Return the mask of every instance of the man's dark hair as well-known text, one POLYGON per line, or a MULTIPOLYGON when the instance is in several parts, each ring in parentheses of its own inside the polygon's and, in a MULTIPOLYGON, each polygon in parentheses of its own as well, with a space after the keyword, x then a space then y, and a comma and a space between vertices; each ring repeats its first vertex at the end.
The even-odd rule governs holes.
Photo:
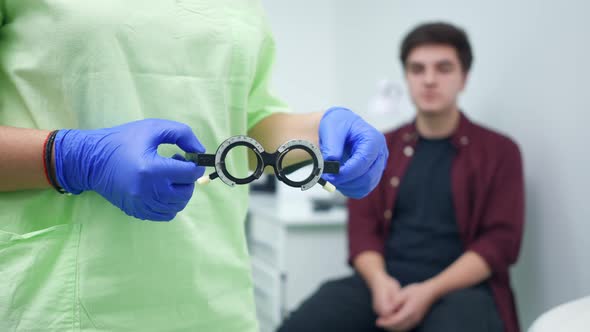
POLYGON ((470 70, 473 59, 471 48, 467 35, 462 29, 448 23, 440 22, 421 24, 416 27, 406 36, 401 45, 400 55, 400 59, 405 68, 407 58, 409 54, 414 48, 425 45, 447 45, 455 48, 462 66, 463 71, 466 73, 470 70))

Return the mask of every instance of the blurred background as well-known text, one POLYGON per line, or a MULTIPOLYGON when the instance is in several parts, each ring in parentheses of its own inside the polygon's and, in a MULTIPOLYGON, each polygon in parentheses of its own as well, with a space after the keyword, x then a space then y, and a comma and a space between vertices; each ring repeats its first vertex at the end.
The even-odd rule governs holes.
MULTIPOLYGON (((590 2, 580 0, 544 1, 537 0, 478 2, 463 0, 364 1, 338 0, 310 1, 263 0, 276 39, 277 53, 274 75, 274 91, 290 104, 295 112, 321 111, 333 105, 342 105, 353 109, 382 131, 388 131, 412 118, 414 112, 407 95, 398 53, 401 38, 415 25, 429 21, 443 20, 460 26, 468 33, 474 52, 474 63, 467 86, 460 103, 463 110, 471 119, 508 135, 518 142, 524 158, 526 182, 526 226, 520 260, 511 273, 523 331, 544 312, 559 304, 590 295, 590 204, 586 202, 590 196, 590 134, 587 127, 590 120, 590 42, 588 37, 590 2)), ((257 305, 262 329, 270 331, 324 280, 349 274, 345 233, 346 214, 343 197, 313 189, 303 193, 281 184, 275 186, 269 178, 268 183, 253 187, 248 233, 251 253, 253 258, 257 305)))

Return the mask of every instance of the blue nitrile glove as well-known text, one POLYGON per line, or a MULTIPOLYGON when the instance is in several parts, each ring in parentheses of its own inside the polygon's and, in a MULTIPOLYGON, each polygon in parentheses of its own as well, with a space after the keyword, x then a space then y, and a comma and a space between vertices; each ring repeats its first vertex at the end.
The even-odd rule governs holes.
POLYGON ((362 198, 372 191, 380 180, 389 154, 383 134, 366 122, 359 116, 348 109, 340 107, 333 107, 325 112, 320 122, 319 131, 319 137, 320 149, 325 160, 339 161, 341 165, 339 174, 323 174, 323 178, 335 185, 338 190, 345 195, 352 198, 362 198))
POLYGON ((175 144, 185 151, 203 153, 205 149, 188 126, 178 122, 156 119, 147 119, 133 122, 114 127, 95 130, 60 130, 56 136, 54 149, 56 165, 56 175, 59 183, 66 191, 75 194, 90 190, 95 191, 129 215, 137 218, 158 221, 170 221, 185 207, 192 196, 195 182, 204 173, 204 169, 191 162, 182 161, 182 157, 167 158, 159 155, 156 150, 161 143, 175 144))

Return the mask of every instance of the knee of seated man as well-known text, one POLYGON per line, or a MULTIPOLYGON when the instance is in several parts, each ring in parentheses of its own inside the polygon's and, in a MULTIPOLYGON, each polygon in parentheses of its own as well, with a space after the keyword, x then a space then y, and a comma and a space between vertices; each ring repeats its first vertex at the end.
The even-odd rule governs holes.
POLYGON ((473 287, 459 290, 450 293, 445 296, 439 301, 438 306, 444 308, 445 311, 451 311, 457 310, 461 313, 471 310, 478 310, 484 307, 493 306, 494 304, 491 294, 487 288, 483 287, 473 287))
POLYGON ((496 306, 490 291, 484 287, 474 287, 460 290, 450 293, 434 304, 422 322, 419 331, 423 332, 432 331, 503 331, 502 323, 497 314, 496 306))
POLYGON ((334 279, 326 281, 320 286, 318 291, 325 292, 331 292, 329 293, 335 292, 339 293, 344 289, 349 289, 353 288, 356 289, 362 287, 363 285, 361 280, 358 280, 359 278, 352 276, 338 279, 334 279))
POLYGON ((341 293, 343 286, 343 284, 341 280, 329 280, 320 285, 316 293, 318 294, 327 295, 333 295, 341 293))

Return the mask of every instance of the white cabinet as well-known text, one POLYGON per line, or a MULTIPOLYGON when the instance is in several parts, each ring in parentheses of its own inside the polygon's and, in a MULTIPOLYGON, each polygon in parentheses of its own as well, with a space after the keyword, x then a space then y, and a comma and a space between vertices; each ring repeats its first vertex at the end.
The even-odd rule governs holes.
POLYGON ((351 273, 346 261, 347 256, 346 223, 346 210, 342 208, 308 215, 302 214, 298 216, 293 214, 283 215, 279 213, 272 198, 252 198, 247 234, 252 263, 255 297, 261 332, 272 332, 279 326, 280 322, 306 298, 314 292, 322 282, 332 278, 342 277, 351 273))

